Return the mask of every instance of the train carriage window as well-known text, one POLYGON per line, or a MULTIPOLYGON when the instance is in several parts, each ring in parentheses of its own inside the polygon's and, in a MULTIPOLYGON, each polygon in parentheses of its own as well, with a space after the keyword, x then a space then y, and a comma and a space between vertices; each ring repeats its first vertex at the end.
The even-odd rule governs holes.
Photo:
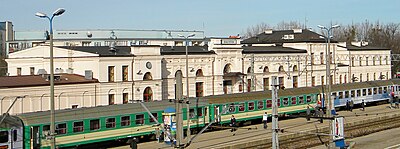
POLYGON ((116 121, 115 120, 117 119, 113 118, 107 118, 106 121, 106 128, 115 128, 116 125, 115 124, 116 121))
POLYGON ((339 99, 343 99, 343 92, 339 92, 339 99))
POLYGON ((383 89, 383 91, 387 91, 388 87, 385 86, 383 89))
POLYGON ((9 135, 8 131, 0 131, 0 143, 7 143, 8 141, 8 133, 9 135))
POLYGON ((249 111, 253 111, 255 106, 253 105, 255 105, 254 102, 248 102, 248 109, 249 111))
POLYGON ((367 92, 367 89, 363 89, 362 91, 362 95, 365 96, 366 96, 367 92))
POLYGON ((73 125, 73 132, 83 132, 84 130, 84 125, 83 121, 78 121, 80 122, 74 122, 73 125))
POLYGON ((337 92, 334 92, 331 94, 333 97, 335 101, 337 97, 337 92))
MULTIPOLYGON (((264 109, 264 101, 258 101, 258 108, 259 110, 264 109)), ((267 108, 268 106, 268 99, 267 101, 267 108)))
POLYGON ((240 103, 239 108, 239 112, 244 112, 245 110, 245 103, 240 103))
POLYGON ((235 106, 233 102, 232 104, 230 104, 229 108, 229 112, 232 113, 234 113, 236 109, 235 110, 235 106))
POLYGON ((307 103, 311 103, 312 101, 312 100, 311 96, 307 95, 309 96, 306 96, 306 99, 307 103))
POLYGON ((281 105, 281 99, 278 99, 277 104, 278 107, 282 106, 281 105))
POLYGON ((304 104, 304 97, 303 96, 299 96, 299 104, 304 104))
POLYGON ((291 99, 291 103, 292 105, 296 105, 297 104, 296 97, 292 97, 291 99))
POLYGON ((189 116, 191 119, 195 118, 195 111, 192 107, 190 110, 189 108, 189 116))
POLYGON ((143 125, 144 123, 144 114, 137 114, 136 116, 136 120, 135 121, 136 125, 143 125))
POLYGON ((203 117, 203 112, 202 108, 197 108, 197 115, 201 117, 202 115, 203 117))
MULTIPOLYGON (((158 113, 152 113, 153 117, 158 121, 158 113)), ((192 119, 192 115, 194 115, 194 109, 191 109, 189 110, 190 114, 189 114, 192 119)), ((154 123, 155 122, 153 118, 149 117, 149 121, 150 123, 154 123)))
POLYGON ((90 120, 90 130, 99 130, 100 128, 100 120, 98 119, 93 119, 95 120, 90 120))
POLYGON ((44 135, 48 135, 50 132, 50 125, 43 125, 43 129, 42 127, 43 133, 44 135))
POLYGON ((17 141, 18 137, 18 135, 17 130, 13 130, 13 141, 17 141))
POLYGON ((230 109, 226 110, 228 107, 227 105, 223 105, 222 110, 220 107, 220 112, 225 112, 221 114, 228 114, 229 110, 230 109))
POLYGON ((358 98, 359 97, 361 96, 361 90, 357 90, 356 94, 358 98))
POLYGON ((368 94, 366 95, 372 95, 372 89, 370 88, 368 88, 368 94))
POLYGON ((373 88, 374 90, 374 92, 372 93, 377 94, 378 93, 378 89, 377 88, 373 88))
POLYGON ((397 86, 397 91, 400 91, 400 86, 397 86))
POLYGON ((377 88, 380 90, 378 90, 380 95, 381 94, 383 93, 382 87, 377 88))
POLYGON ((283 98, 283 106, 288 106, 289 104, 289 99, 287 98, 283 98))
POLYGON ((351 90, 351 95, 350 93, 351 97, 355 97, 355 90, 351 90))
POLYGON ((130 126, 130 116, 122 116, 121 119, 121 126, 130 126))
POLYGON ((350 98, 350 94, 349 91, 345 91, 345 98, 350 98))
POLYGON ((267 104, 266 102, 267 106, 267 108, 271 108, 272 106, 272 100, 267 100, 267 104))
POLYGON ((66 134, 67 130, 67 126, 66 123, 62 123, 60 124, 56 124, 56 130, 55 130, 57 135, 60 134, 66 134))

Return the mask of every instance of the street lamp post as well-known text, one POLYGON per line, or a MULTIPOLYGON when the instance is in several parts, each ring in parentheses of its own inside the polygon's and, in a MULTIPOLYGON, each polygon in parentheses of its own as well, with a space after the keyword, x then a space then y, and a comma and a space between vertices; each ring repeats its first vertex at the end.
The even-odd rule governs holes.
POLYGON ((53 52, 53 31, 52 26, 53 18, 57 16, 59 16, 65 12, 65 9, 61 8, 59 8, 53 13, 51 17, 47 16, 45 13, 37 12, 35 15, 41 18, 46 18, 49 20, 50 26, 50 92, 51 118, 50 132, 51 144, 51 149, 55 149, 55 125, 55 114, 54 91, 54 71, 53 52))
POLYGON ((190 128, 190 114, 189 97, 189 76, 188 72, 189 74, 188 65, 188 38, 196 36, 195 35, 194 33, 186 36, 178 34, 178 36, 184 38, 185 40, 185 45, 186 61, 186 78, 187 92, 186 97, 187 95, 187 102, 188 100, 187 105, 187 140, 189 143, 191 135, 190 128))
MULTIPOLYGON (((331 59, 330 54, 330 45, 331 33, 332 29, 340 27, 339 25, 334 25, 329 28, 327 28, 324 26, 318 25, 319 28, 323 30, 326 30, 327 34, 326 38, 325 36, 327 42, 326 45, 326 87, 325 100, 326 98, 328 102, 328 106, 326 106, 327 110, 327 116, 330 117, 331 117, 333 111, 332 111, 334 107, 332 104, 331 95, 331 86, 330 67, 331 59)), ((332 128, 332 121, 329 121, 329 130, 333 129, 332 128)), ((328 149, 330 146, 330 142, 329 140, 328 149)))

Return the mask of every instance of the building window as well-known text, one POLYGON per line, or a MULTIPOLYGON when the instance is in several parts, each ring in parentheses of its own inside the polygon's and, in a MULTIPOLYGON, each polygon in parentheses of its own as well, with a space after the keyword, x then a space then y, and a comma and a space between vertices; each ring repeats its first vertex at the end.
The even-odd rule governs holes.
POLYGON ((314 65, 314 53, 311 53, 311 65, 314 65))
POLYGON ((321 76, 321 85, 324 85, 325 77, 323 76, 321 76))
POLYGON ((122 75, 123 81, 128 81, 128 66, 122 66, 122 75))
POLYGON ((369 81, 369 73, 367 73, 367 76, 366 81, 369 81))
POLYGON ((95 120, 90 120, 90 130, 99 130, 100 128, 100 120, 98 119, 93 119, 95 120))
POLYGON ((373 59, 373 64, 375 67, 376 63, 375 61, 376 61, 374 56, 373 59))
POLYGON ((298 77, 297 76, 293 76, 293 88, 297 88, 298 86, 298 77))
POLYGON ((196 97, 203 97, 203 82, 196 82, 196 97))
MULTIPOLYGON (((243 85, 241 84, 239 84, 239 92, 242 92, 243 90, 243 85)), ((225 91, 225 86, 224 89, 225 91)), ((225 94, 226 94, 226 93, 225 92, 225 94)))
MULTIPOLYGON (((157 121, 158 121, 158 113, 152 113, 152 114, 157 121)), ((149 117, 150 121, 149 119, 150 123, 155 123, 155 120, 154 119, 150 117, 150 119, 149 117)))
POLYGON ((114 70, 115 66, 108 66, 108 81, 110 82, 114 82, 114 70))
POLYGON ((122 116, 121 119, 121 126, 130 126, 130 116, 122 116))
POLYGON ((62 124, 57 124, 56 127, 56 132, 57 136, 59 134, 66 134, 67 132, 67 127, 66 123, 60 123, 62 124))
POLYGON ((18 67, 17 70, 17 76, 21 76, 22 68, 18 67))
POLYGON ((374 73, 373 76, 373 80, 376 80, 376 73, 374 73))
POLYGON ((129 102, 128 97, 129 94, 127 93, 123 93, 123 104, 127 104, 129 102))
POLYGON ((73 125, 73 132, 83 132, 84 130, 84 125, 83 121, 79 121, 81 122, 74 122, 73 125))
POLYGON ((115 128, 115 118, 107 118, 106 121, 106 128, 115 128))
POLYGON ((115 101, 115 95, 113 94, 109 94, 108 97, 109 105, 112 105, 116 103, 114 103, 115 101))
POLYGON ((380 55, 379 60, 379 65, 382 65, 382 57, 380 55))
POLYGON ((366 56, 366 66, 369 66, 368 56, 367 58, 366 56))
POLYGON ((347 75, 344 75, 344 83, 347 83, 347 75))
POLYGON ((34 75, 35 73, 35 67, 30 67, 30 75, 34 75))
POLYGON ((150 72, 149 72, 145 73, 145 74, 143 78, 143 80, 152 80, 152 76, 150 72))
POLYGON ((136 120, 135 121, 136 125, 143 125, 144 123, 144 114, 137 114, 136 116, 136 120))
POLYGON ((145 88, 143 95, 143 100, 144 102, 148 102, 152 100, 152 89, 150 87, 146 87, 148 88, 145 88))
POLYGON ((385 61, 386 61, 386 65, 390 64, 388 62, 389 59, 388 56, 386 56, 385 61))
POLYGON ((355 66, 354 63, 354 59, 356 58, 352 57, 351 60, 351 66, 354 67, 355 66))
POLYGON ((329 78, 330 84, 331 86, 333 83, 333 75, 330 75, 330 80, 329 78))
POLYGON ((279 82, 279 87, 280 89, 284 89, 285 88, 284 85, 284 77, 280 77, 278 78, 279 82))
POLYGON ((268 66, 265 66, 263 71, 265 75, 266 74, 269 73, 269 69, 268 66))
POLYGON ((78 105, 72 105, 72 107, 70 108, 74 109, 78 108, 78 105))
POLYGON ((362 59, 363 58, 359 57, 359 66, 362 66, 362 59))
POLYGON ((247 83, 247 92, 251 92, 251 84, 252 86, 251 82, 252 83, 250 78, 249 80, 248 78, 247 83))
POLYGON ((340 75, 339 78, 339 84, 342 84, 342 75, 340 75))
POLYGON ((362 82, 363 81, 362 74, 360 74, 360 76, 359 81, 362 82))
POLYGON ((324 53, 322 51, 320 54, 320 64, 324 64, 324 53))
POLYGON ((264 90, 269 90, 269 78, 263 78, 263 82, 264 90))
POLYGON ((313 88, 315 85, 315 76, 312 76, 312 82, 311 83, 313 88))

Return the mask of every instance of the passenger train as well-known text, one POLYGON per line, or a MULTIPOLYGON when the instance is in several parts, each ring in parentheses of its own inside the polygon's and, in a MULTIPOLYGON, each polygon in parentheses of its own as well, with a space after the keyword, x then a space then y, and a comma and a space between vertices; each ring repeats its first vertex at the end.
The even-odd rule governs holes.
MULTIPOLYGON (((56 143, 58 148, 83 148, 103 142, 118 141, 125 141, 133 137, 137 137, 140 139, 148 139, 154 137, 156 123, 140 104, 134 103, 129 104, 113 105, 85 108, 58 110, 55 112, 56 122, 56 143)), ((230 120, 231 115, 234 114, 239 124, 260 119, 264 112, 271 113, 272 102, 271 97, 271 91, 253 92, 211 96, 191 99, 190 104, 190 124, 191 128, 201 128, 212 122, 219 122, 219 124, 228 124, 230 120)), ((50 131, 50 111, 43 111, 14 115, 1 116, 4 121, 0 125, 0 149, 9 148, 24 148, 29 149, 46 148, 50 148, 49 129, 50 131)), ((382 101, 387 101, 390 97, 390 92, 394 92, 397 96, 400 89, 400 80, 392 80, 372 81, 332 85, 332 95, 336 97, 334 101, 335 107, 339 107, 344 106, 347 100, 352 100, 356 105, 363 101, 367 103, 372 103, 382 101)), ((279 113, 291 114, 304 112, 309 104, 316 104, 317 101, 322 99, 323 92, 321 86, 314 87, 292 88, 278 91, 279 99, 278 98, 279 113)), ((157 101, 144 103, 158 122, 162 123, 164 110, 168 107, 174 107, 174 103, 167 100, 157 101)), ((183 108, 184 127, 187 121, 186 111, 187 109, 183 108)))

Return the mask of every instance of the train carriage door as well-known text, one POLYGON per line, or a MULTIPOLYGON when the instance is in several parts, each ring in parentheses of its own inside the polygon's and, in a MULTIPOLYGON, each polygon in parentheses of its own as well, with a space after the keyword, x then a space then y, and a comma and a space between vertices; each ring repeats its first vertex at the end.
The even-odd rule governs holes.
POLYGON ((40 147, 40 137, 39 130, 39 126, 35 126, 31 127, 31 149, 39 149, 40 147))

